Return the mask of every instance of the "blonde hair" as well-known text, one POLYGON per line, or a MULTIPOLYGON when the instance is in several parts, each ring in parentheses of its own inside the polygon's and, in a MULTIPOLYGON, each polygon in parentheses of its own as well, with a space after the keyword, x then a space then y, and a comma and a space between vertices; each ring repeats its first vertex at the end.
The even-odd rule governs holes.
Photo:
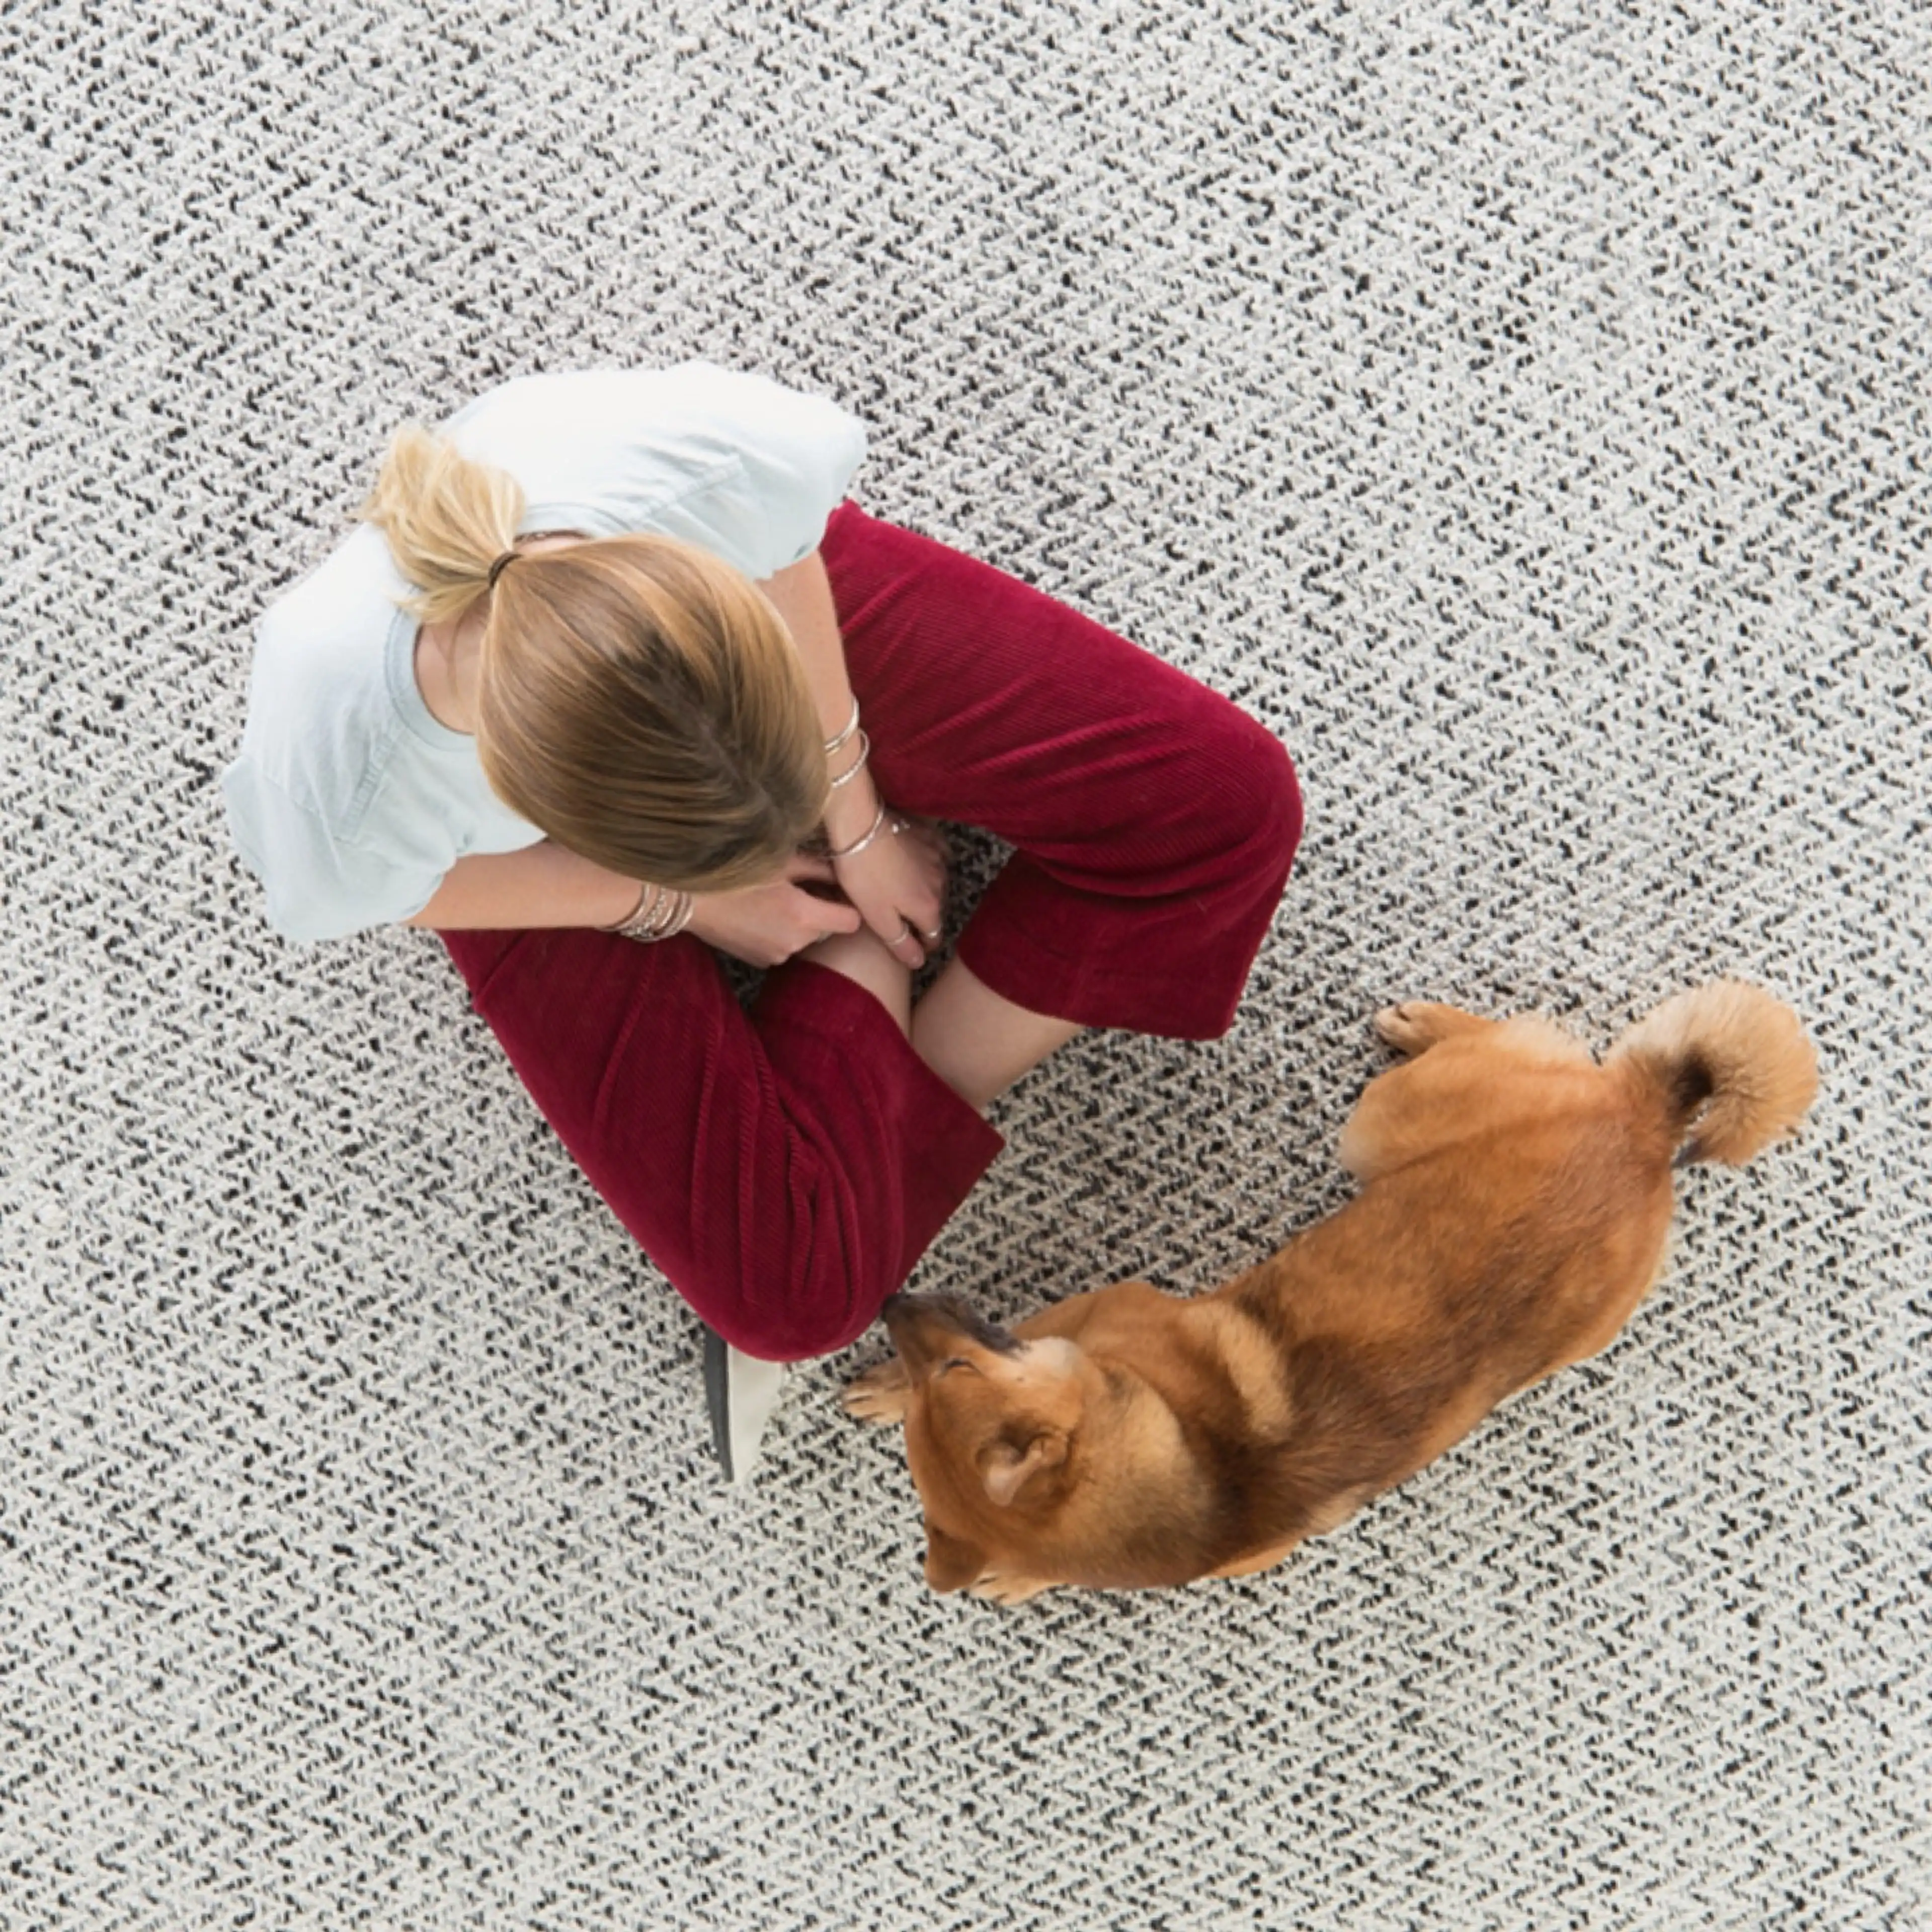
POLYGON ((425 624, 457 616, 490 594, 478 670, 476 742, 485 777, 501 799, 560 844, 623 875, 682 890, 724 890, 770 878, 818 826, 829 793, 820 724, 799 657, 778 614, 742 573, 694 547, 662 536, 630 534, 516 556, 492 575, 493 567, 512 550, 524 506, 521 488, 505 472, 465 458, 446 441, 412 426, 396 436, 362 516, 382 530, 398 568, 414 588, 401 604, 425 624))

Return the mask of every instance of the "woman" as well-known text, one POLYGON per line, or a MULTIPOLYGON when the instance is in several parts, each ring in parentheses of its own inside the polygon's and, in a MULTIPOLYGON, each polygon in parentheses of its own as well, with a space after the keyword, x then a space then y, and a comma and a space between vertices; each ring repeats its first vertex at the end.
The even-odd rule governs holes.
POLYGON ((1199 1039, 1224 1031, 1285 881, 1301 820, 1292 769, 1276 741, 1223 699, 1036 591, 843 500, 865 446, 862 426, 836 406, 754 376, 694 364, 520 378, 488 392, 434 436, 411 430, 396 439, 358 530, 268 610, 259 633, 243 746, 224 780, 233 836, 284 934, 312 941, 392 921, 436 930, 538 1106, 627 1228, 722 1341, 706 1352, 714 1410, 751 1442, 776 1388, 754 1365, 831 1352, 862 1331, 1002 1144, 981 1112, 996 1094, 1084 1026, 1118 1027, 1199 1039), (910 978, 942 940, 942 818, 987 827, 1016 848, 915 1010, 910 978), (772 969, 748 1013, 731 994, 714 952, 772 969))

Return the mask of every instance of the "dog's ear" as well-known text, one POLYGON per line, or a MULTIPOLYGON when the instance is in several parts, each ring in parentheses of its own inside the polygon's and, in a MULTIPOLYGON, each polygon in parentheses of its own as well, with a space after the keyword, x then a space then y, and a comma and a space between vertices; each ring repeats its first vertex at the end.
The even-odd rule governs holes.
POLYGON ((975 1546, 951 1536, 928 1519, 926 1524, 928 1544, 924 1575, 929 1587, 938 1594, 957 1591, 976 1580, 986 1566, 986 1553, 975 1546))
POLYGON ((1056 1430, 1042 1430, 1023 1446, 1004 1438, 989 1444, 980 1459, 980 1475, 989 1500, 1002 1507, 1010 1505, 1026 1484, 1036 1475, 1059 1466, 1066 1460, 1069 1444, 1065 1433, 1056 1430))

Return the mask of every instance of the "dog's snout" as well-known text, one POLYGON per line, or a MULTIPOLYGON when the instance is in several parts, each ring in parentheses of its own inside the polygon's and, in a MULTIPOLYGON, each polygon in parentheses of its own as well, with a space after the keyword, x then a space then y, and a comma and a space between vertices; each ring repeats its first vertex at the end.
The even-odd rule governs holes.
POLYGON ((924 1373, 943 1345, 947 1345, 957 1331, 946 1310, 928 1296, 900 1293, 889 1299, 880 1312, 894 1346, 906 1368, 915 1375, 924 1373))
POLYGON ((956 1352, 956 1345, 962 1340, 1001 1354, 1016 1353, 1022 1346, 1016 1337, 980 1316, 963 1300, 950 1294, 899 1293, 889 1299, 880 1312, 896 1350, 909 1370, 918 1374, 933 1365, 939 1357, 956 1352))

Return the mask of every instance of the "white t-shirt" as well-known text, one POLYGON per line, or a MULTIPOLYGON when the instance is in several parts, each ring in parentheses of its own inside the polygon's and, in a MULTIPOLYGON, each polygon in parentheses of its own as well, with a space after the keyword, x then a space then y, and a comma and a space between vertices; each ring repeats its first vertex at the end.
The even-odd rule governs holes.
MULTIPOLYGON (((458 857, 521 849, 543 836, 495 797, 484 777, 472 739, 440 724, 425 706, 414 676, 417 622, 398 606, 407 590, 380 530, 364 524, 268 610, 257 632, 243 743, 222 780, 231 834, 245 864, 266 886, 269 921, 289 938, 310 942, 406 918, 422 909, 458 857)), ((692 362, 657 371, 607 370, 525 376, 490 390, 444 427, 463 453, 509 472, 526 494, 520 532, 572 529, 594 536, 644 531, 687 540, 759 580, 811 554, 864 454, 864 427, 836 405, 758 377, 692 362)))

